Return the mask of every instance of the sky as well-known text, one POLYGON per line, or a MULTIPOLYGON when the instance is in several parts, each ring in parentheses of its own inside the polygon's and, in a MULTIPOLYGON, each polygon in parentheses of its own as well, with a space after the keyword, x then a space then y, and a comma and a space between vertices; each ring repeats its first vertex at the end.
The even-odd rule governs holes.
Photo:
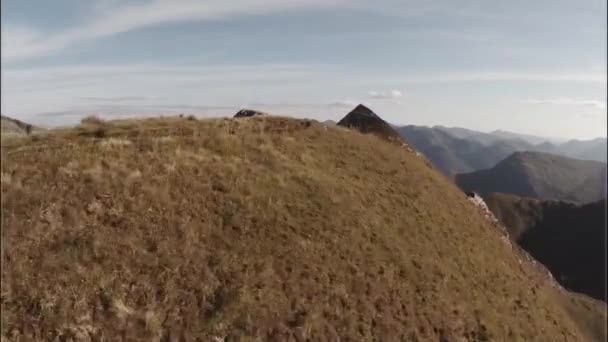
POLYGON ((1 0, 1 113, 47 127, 76 124, 84 116, 95 114, 105 118, 185 113, 202 117, 231 115, 244 106, 278 114, 322 120, 338 120, 361 102, 392 124, 437 125, 464 127, 483 131, 504 130, 550 137, 589 139, 606 135, 606 33, 606 0, 523 0, 501 1, 473 0, 214 0, 90 0, 1 0))

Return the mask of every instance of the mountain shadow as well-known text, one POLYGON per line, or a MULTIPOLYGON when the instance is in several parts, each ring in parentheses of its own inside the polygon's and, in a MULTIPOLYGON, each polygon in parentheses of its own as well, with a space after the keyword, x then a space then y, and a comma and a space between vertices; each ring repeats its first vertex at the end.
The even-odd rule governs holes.
POLYGON ((606 200, 599 201, 579 206, 570 203, 558 201, 544 201, 528 198, 523 198, 508 194, 492 193, 484 197, 485 202, 490 210, 508 229, 510 237, 535 258, 546 266, 563 286, 571 290, 585 294, 600 300, 606 301, 606 260, 605 255, 606 247, 606 200))

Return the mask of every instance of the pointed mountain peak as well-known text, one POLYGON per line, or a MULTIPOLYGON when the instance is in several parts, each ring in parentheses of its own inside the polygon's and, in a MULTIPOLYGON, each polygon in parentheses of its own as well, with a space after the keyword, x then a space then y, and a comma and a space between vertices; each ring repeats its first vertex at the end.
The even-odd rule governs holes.
POLYGON ((348 115, 354 114, 356 115, 360 115, 372 117, 379 117, 373 111, 364 105, 362 104, 360 104, 356 106, 348 115))
POLYGON ((359 104, 341 120, 339 121, 337 125, 356 129, 364 133, 371 133, 389 140, 396 140, 402 142, 404 142, 402 137, 392 127, 369 108, 361 104, 359 104))

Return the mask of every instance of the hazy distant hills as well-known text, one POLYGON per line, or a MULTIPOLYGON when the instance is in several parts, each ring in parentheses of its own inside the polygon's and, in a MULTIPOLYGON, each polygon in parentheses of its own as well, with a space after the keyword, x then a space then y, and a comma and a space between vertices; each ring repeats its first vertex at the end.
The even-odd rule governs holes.
POLYGON ((606 198, 606 164, 601 162, 580 160, 541 152, 515 152, 492 168, 469 173, 456 175, 455 181, 464 191, 473 191, 483 194, 493 192, 499 192, 540 199, 569 201, 577 203, 586 203, 606 198))
POLYGON ((552 153, 578 159, 599 161, 606 162, 606 151, 607 141, 603 138, 585 141, 573 140, 560 144, 552 142, 545 138, 502 131, 487 133, 461 128, 451 128, 440 126, 429 127, 409 125, 395 128, 401 135, 418 150, 422 153, 443 173, 449 177, 459 173, 464 173, 492 167, 497 163, 513 153, 520 151, 534 151, 552 153))
POLYGON ((549 138, 545 137, 538 136, 526 134, 517 133, 508 131, 500 130, 495 130, 490 133, 491 135, 505 139, 520 139, 534 145, 540 144, 546 142, 560 143, 566 141, 566 139, 549 138))
POLYGON ((484 133, 458 128, 449 128, 438 126, 434 127, 414 126, 397 127, 400 134, 412 145, 423 154, 443 173, 452 178, 455 174, 474 171, 491 167, 515 151, 530 149, 531 145, 521 140, 506 140, 484 133))
POLYGON ((493 193, 485 196, 484 200, 495 216, 506 226, 512 239, 516 241, 536 259, 545 265, 559 282, 569 289, 589 295, 597 299, 606 300, 605 288, 606 284, 606 260, 604 254, 606 247, 606 235, 605 200, 579 206, 570 203, 554 201, 544 201, 527 198, 521 198, 513 195, 493 193))

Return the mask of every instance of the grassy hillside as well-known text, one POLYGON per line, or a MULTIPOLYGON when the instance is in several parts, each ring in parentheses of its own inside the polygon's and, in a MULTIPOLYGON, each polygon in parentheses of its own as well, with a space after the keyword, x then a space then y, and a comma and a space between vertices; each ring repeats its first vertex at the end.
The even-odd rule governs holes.
POLYGON ((557 280, 569 289, 586 294, 598 299, 606 301, 606 219, 605 215, 606 201, 604 200, 581 206, 577 206, 569 203, 521 198, 511 195, 494 193, 486 196, 485 201, 489 208, 499 220, 504 223, 513 239, 539 261, 549 268, 557 280))
POLYGON ((369 341, 577 341, 602 340, 596 328, 606 312, 598 306, 585 307, 549 283, 543 275, 519 256, 462 192, 413 153, 377 137, 309 121, 267 117, 241 119, 193 120, 173 118, 105 123, 91 121, 80 128, 52 132, 48 136, 5 141, 2 148, 2 334, 17 341, 19 336, 39 340, 85 340, 208 341, 217 340, 266 341, 344 340, 369 341))
POLYGON ((606 197, 606 164, 593 161, 585 161, 539 152, 515 152, 493 168, 455 176, 455 181, 461 188, 467 191, 474 191, 480 194, 494 192, 511 193, 519 196, 550 200, 561 200, 579 203, 587 203, 600 200, 606 197))

